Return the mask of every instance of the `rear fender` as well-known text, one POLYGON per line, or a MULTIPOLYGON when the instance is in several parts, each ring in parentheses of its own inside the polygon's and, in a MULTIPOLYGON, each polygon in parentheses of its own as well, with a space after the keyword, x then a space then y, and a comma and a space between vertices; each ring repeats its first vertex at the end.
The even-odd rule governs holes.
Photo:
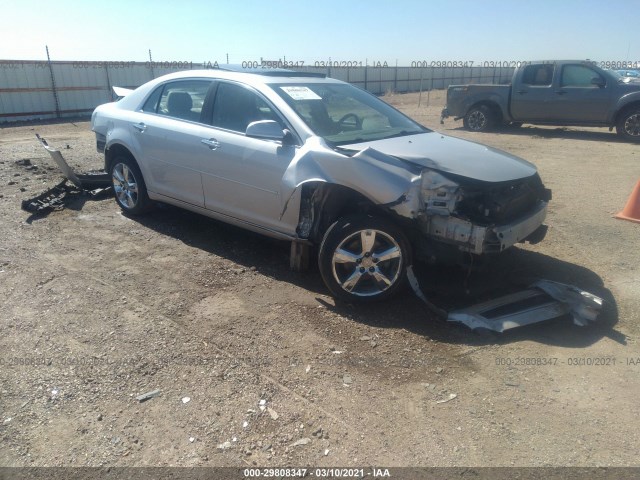
POLYGON ((495 110, 500 114, 502 119, 509 121, 511 120, 507 106, 509 100, 495 92, 488 94, 485 92, 479 92, 475 94, 471 94, 465 101, 462 116, 466 115, 470 108, 478 104, 484 104, 495 110))

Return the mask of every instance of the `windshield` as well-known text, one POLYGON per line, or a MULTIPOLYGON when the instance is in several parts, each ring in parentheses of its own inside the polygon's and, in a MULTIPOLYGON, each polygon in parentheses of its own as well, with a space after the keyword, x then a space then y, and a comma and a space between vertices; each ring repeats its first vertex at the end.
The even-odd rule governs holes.
POLYGON ((632 70, 611 70, 611 74, 612 73, 620 80, 625 80, 629 79, 638 78, 640 75, 640 73, 632 70))
POLYGON ((428 132, 429 130, 423 127, 371 94, 348 84, 306 83, 298 84, 272 84, 271 86, 296 112, 315 134, 322 137, 331 144, 336 146, 428 132))

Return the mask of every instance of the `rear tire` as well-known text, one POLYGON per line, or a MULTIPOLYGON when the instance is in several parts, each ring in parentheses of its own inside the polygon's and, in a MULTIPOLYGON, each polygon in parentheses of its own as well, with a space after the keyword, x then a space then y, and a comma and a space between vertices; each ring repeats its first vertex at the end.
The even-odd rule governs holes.
POLYGON ((464 117, 463 124, 466 129, 477 132, 485 132, 490 130, 493 126, 495 122, 495 117, 490 108, 485 105, 471 107, 464 117))
POLYGON ((115 195, 116 201, 123 211, 132 215, 139 215, 148 212, 152 207, 152 203, 148 196, 145 183, 141 172, 137 164, 132 158, 125 156, 117 156, 111 164, 110 173, 115 195))
POLYGON ((640 108, 636 107, 624 112, 620 115, 616 124, 616 131, 619 136, 627 141, 640 142, 640 108))

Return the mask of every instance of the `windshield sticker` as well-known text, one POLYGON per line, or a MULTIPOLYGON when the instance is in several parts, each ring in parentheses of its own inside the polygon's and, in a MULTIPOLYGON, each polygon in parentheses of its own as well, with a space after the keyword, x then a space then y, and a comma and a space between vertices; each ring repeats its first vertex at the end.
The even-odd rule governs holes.
POLYGON ((303 86, 284 86, 280 87, 283 91, 289 95, 292 99, 297 100, 321 100, 321 97, 307 87, 303 86))

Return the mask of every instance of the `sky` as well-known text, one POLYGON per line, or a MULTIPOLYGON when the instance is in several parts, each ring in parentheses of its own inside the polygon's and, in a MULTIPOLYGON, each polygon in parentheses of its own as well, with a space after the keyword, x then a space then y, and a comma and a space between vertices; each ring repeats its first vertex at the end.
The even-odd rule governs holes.
POLYGON ((640 68, 640 0, 618 0, 612 3, 600 0, 481 0, 398 0, 394 1, 302 0, 169 1, 161 0, 54 1, 0 0, 0 60, 45 60, 47 44, 52 60, 120 61, 147 61, 151 50, 153 61, 207 63, 236 63, 278 59, 310 65, 327 60, 408 66, 417 61, 509 62, 546 59, 588 59, 598 61, 635 61, 640 68))

